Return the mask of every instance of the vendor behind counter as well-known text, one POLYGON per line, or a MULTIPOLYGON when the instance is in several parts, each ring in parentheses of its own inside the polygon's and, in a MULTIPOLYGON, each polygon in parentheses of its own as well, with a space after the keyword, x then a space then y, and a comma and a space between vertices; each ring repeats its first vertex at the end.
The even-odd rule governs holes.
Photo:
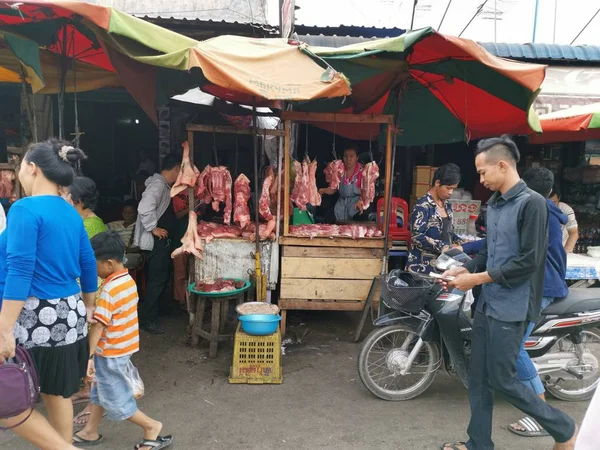
POLYGON ((329 210, 326 216, 326 221, 329 223, 355 221, 367 221, 367 213, 361 209, 360 194, 360 188, 362 177, 363 165, 359 162, 357 146, 348 146, 344 151, 343 160, 345 171, 340 183, 338 189, 329 188, 322 188, 318 190, 321 195, 333 195, 337 193, 339 196, 333 208, 329 210))

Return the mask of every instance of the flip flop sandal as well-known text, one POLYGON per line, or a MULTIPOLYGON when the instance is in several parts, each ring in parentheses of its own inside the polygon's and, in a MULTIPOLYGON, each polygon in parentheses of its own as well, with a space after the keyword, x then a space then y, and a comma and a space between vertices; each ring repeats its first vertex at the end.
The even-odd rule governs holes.
MULTIPOLYGON (((74 427, 85 427, 88 423, 91 412, 84 412, 82 411, 74 417, 73 421, 74 427), (89 419, 84 423, 77 423, 74 421, 84 417, 86 417, 89 419)), ((104 413, 102 417, 102 418, 106 418, 106 413, 104 413)))
POLYGON ((74 434, 73 439, 73 445, 79 448, 86 447, 96 446, 102 443, 104 439, 102 435, 99 435, 99 438, 95 440, 88 440, 81 437, 77 434, 74 434))
POLYGON ((87 397, 82 397, 72 400, 72 402, 74 406, 79 405, 84 403, 88 403, 90 401, 90 397, 89 396, 87 397))
POLYGON ((155 440, 151 440, 145 439, 134 447, 134 450, 138 450, 143 447, 147 446, 154 450, 158 450, 166 448, 173 444, 174 440, 173 435, 169 435, 165 436, 160 436, 155 440))
POLYGON ((445 443, 440 446, 440 449, 442 450, 446 450, 444 449, 448 448, 451 450, 464 450, 458 446, 464 446, 466 449, 466 444, 465 442, 457 441, 459 442, 451 443, 445 443))
POLYGON ((507 427, 509 431, 520 436, 527 437, 540 437, 549 436, 549 433, 534 419, 530 417, 525 417, 516 423, 525 430, 521 430, 514 428, 511 424, 507 427))

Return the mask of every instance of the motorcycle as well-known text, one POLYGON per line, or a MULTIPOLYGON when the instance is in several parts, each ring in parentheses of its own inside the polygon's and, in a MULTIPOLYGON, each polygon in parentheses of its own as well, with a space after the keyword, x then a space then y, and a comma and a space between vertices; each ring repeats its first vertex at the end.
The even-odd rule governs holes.
MULTIPOLYGON (((375 328, 363 342, 358 359, 358 370, 361 381, 372 394, 384 400, 399 401, 412 399, 426 391, 433 382, 436 373, 441 367, 453 378, 458 378, 467 388, 467 375, 471 352, 473 295, 458 290, 446 291, 433 280, 410 273, 398 271, 381 279, 381 299, 389 311, 375 320, 375 328)), ((600 321, 600 289, 570 289, 567 297, 555 301, 543 311, 525 346, 535 365, 548 393, 559 399, 567 401, 583 401, 591 398, 600 380, 600 332, 596 327, 600 321)), ((438 257, 436 268, 440 271, 462 266, 470 258, 458 250, 454 249, 438 257)))

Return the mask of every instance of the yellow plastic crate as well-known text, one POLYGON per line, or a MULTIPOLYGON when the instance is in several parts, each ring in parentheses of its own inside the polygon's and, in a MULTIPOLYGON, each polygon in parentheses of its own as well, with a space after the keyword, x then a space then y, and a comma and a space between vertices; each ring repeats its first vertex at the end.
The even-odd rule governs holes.
POLYGON ((236 384, 282 384, 281 350, 281 336, 279 328, 274 334, 266 336, 252 336, 245 333, 241 330, 240 323, 234 337, 234 348, 232 365, 230 370, 229 383, 236 384))

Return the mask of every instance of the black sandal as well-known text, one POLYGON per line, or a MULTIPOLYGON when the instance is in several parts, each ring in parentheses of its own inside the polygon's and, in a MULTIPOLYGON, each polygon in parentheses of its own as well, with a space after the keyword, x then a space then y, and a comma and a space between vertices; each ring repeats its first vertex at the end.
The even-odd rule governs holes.
POLYGON ((549 436, 549 433, 534 419, 530 417, 526 417, 521 419, 515 424, 511 424, 508 426, 508 430, 515 434, 526 437, 538 437, 549 436), (520 430, 512 426, 516 425, 524 429, 520 430))
POLYGON ((149 447, 153 450, 160 450, 168 447, 173 444, 174 440, 173 435, 168 435, 166 436, 160 436, 155 440, 144 439, 141 443, 137 444, 134 448, 134 450, 138 450, 144 447, 149 447))
POLYGON ((440 450, 445 450, 448 448, 451 450, 464 450, 461 448, 458 447, 463 445, 466 450, 467 446, 466 448, 466 442, 465 442, 457 441, 459 442, 451 443, 445 443, 440 446, 440 450))

